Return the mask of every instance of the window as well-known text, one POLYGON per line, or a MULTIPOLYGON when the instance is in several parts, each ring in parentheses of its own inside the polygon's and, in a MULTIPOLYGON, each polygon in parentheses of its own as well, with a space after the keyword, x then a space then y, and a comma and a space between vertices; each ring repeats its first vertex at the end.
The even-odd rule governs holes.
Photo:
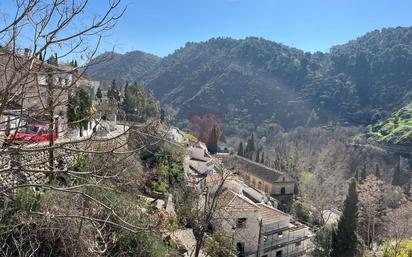
POLYGON ((244 249, 244 244, 243 242, 239 242, 235 245, 237 246, 238 254, 239 257, 243 257, 245 256, 244 249))
POLYGON ((282 232, 278 232, 278 234, 277 232, 278 238, 282 238, 283 237, 283 233, 282 232))
POLYGON ((238 218, 236 222, 236 228, 245 228, 246 226, 246 224, 247 218, 238 218))
POLYGON ((298 247, 301 245, 301 241, 297 242, 296 242, 295 246, 298 247))
POLYGON ((281 190, 281 194, 284 195, 286 190, 285 191, 285 187, 282 187, 281 190))
POLYGON ((40 127, 30 126, 22 126, 24 127, 19 127, 18 129, 18 133, 27 134, 35 135, 38 132, 39 128, 40 127))
POLYGON ((41 128, 39 134, 39 135, 43 135, 48 133, 48 130, 45 128, 41 128))
POLYGON ((280 250, 276 252, 276 257, 280 257, 283 256, 282 253, 283 255, 282 250, 280 250))

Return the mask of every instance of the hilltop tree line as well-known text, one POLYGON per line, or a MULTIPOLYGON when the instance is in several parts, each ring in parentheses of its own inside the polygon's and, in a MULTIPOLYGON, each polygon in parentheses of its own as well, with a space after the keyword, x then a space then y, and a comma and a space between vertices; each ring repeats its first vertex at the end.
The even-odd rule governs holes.
MULTIPOLYGON (((225 133, 236 133, 241 129, 249 129, 264 122, 271 122, 280 124, 286 128, 301 126, 316 126, 330 122, 338 122, 342 124, 371 124, 393 112, 412 100, 411 84, 412 72, 412 29, 399 27, 373 31, 353 41, 334 47, 327 53, 308 53, 260 38, 250 37, 240 40, 228 38, 215 38, 199 43, 188 43, 160 61, 150 70, 138 76, 162 103, 179 107, 179 116, 185 118, 192 112, 217 112, 225 115, 225 133)), ((112 68, 104 66, 99 73, 105 74, 112 68)), ((128 58, 126 53, 124 60, 128 58)))

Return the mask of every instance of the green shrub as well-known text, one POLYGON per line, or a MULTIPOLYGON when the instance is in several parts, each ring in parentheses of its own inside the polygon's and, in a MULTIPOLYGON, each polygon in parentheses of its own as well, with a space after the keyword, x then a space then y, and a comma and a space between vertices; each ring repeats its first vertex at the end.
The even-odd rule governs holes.
POLYGON ((76 156, 75 160, 71 163, 69 165, 69 170, 71 170, 79 172, 84 171, 88 171, 88 169, 90 165, 90 159, 89 155, 85 154, 81 154, 81 155, 76 156))
POLYGON ((167 246, 163 241, 162 243, 160 236, 157 235, 149 231, 140 231, 136 233, 131 232, 123 233, 119 236, 116 247, 112 248, 110 252, 110 256, 124 256, 147 257, 162 257, 167 256, 170 249, 167 246))
POLYGON ((166 182, 162 180, 158 180, 160 181, 152 182, 152 184, 151 189, 158 192, 163 193, 167 192, 168 188, 168 186, 166 182))

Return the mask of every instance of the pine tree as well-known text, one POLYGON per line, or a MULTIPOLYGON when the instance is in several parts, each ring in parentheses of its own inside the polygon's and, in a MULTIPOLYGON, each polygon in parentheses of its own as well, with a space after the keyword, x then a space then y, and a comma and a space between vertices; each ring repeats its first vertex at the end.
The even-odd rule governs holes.
POLYGON ((93 113, 92 110, 92 95, 89 91, 82 87, 78 87, 72 96, 69 97, 68 106, 68 111, 67 116, 71 127, 80 129, 80 136, 83 136, 83 128, 87 128, 88 123, 92 118, 93 113))
POLYGON ((238 150, 238 154, 239 156, 243 156, 244 155, 243 142, 240 142, 239 145, 238 150))
POLYGON ((356 233, 358 216, 358 195, 356 187, 356 179, 351 179, 349 185, 348 194, 344 202, 343 212, 336 229, 333 234, 332 241, 332 250, 331 257, 353 257, 357 255, 358 251, 358 238, 356 233))

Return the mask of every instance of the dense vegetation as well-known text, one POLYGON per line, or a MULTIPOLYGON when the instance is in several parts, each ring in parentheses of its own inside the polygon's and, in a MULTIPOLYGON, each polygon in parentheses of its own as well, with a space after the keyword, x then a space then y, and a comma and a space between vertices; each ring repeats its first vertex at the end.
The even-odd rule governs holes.
MULTIPOLYGON (((178 115, 186 119, 193 112, 218 112, 224 114, 226 123, 225 132, 229 133, 240 128, 250 128, 263 122, 276 122, 285 127, 294 127, 300 125, 314 126, 331 122, 339 122, 345 124, 369 124, 375 122, 408 103, 412 98, 412 28, 399 27, 373 31, 343 45, 332 47, 329 53, 308 53, 260 38, 251 37, 240 40, 228 38, 216 38, 200 43, 189 43, 163 59, 143 76, 145 83, 163 103, 170 104, 178 108, 178 115)), ((95 78, 105 79, 98 74, 111 74, 114 66, 120 70, 118 77, 134 80, 140 80, 141 76, 134 76, 118 65, 96 69, 95 78)), ((133 66, 133 61, 122 60, 129 66, 133 66)))
POLYGON ((370 141, 386 143, 395 144, 412 144, 412 103, 402 108, 398 111, 394 113, 387 119, 380 122, 373 126, 369 126, 369 139, 370 141))
POLYGON ((160 62, 160 58, 154 55, 146 53, 139 51, 132 51, 124 54, 113 53, 111 52, 107 52, 101 55, 94 60, 92 65, 88 67, 86 72, 92 77, 105 81, 107 85, 113 78, 122 85, 127 81, 139 81, 144 73, 150 70, 160 62))

